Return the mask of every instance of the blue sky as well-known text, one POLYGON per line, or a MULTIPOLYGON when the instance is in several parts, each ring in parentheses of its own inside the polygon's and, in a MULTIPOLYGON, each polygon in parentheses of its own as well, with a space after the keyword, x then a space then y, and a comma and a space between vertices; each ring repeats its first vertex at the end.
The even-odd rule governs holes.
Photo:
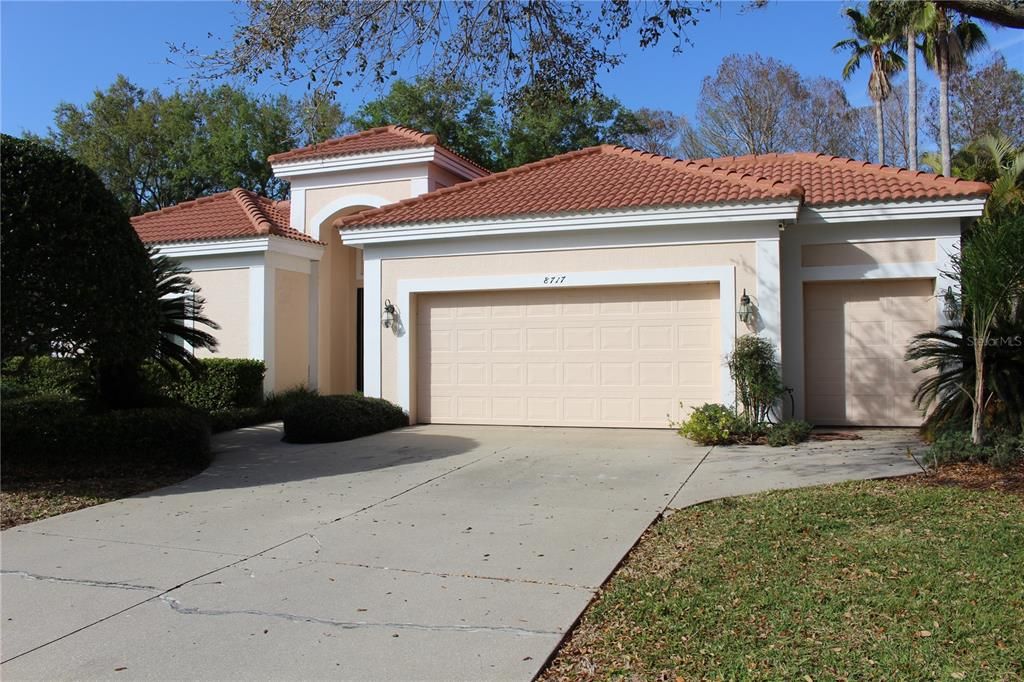
MULTIPOLYGON (((0 14, 0 128, 5 133, 44 132, 51 123, 53 109, 61 100, 84 105, 96 88, 106 88, 119 72, 146 88, 173 89, 175 80, 189 75, 183 68, 168 63, 168 43, 215 47, 217 37, 230 37, 233 15, 240 9, 230 2, 1 2, 0 14)), ((633 108, 645 106, 692 114, 702 78, 713 73, 724 56, 734 52, 759 52, 791 64, 805 75, 838 77, 845 57, 832 53, 830 46, 847 35, 841 2, 774 2, 761 10, 744 12, 742 2, 725 2, 687 32, 694 44, 674 55, 669 45, 645 51, 626 45, 629 56, 625 64, 601 79, 606 91, 633 108)), ((1016 68, 1024 68, 1024 31, 990 30, 990 41, 1016 68)), ((339 100, 348 113, 376 94, 372 88, 340 91, 339 100)), ((860 73, 846 85, 852 103, 866 105, 866 74, 860 73)), ((260 92, 281 89, 273 83, 260 84, 260 92)), ((304 85, 292 86, 290 93, 301 95, 304 85)))

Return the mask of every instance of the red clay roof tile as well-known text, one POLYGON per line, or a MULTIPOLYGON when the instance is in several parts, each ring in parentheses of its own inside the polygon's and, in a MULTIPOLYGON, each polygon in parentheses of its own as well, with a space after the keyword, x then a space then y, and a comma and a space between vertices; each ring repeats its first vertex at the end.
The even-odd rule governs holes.
POLYGON ((736 170, 715 168, 705 163, 685 161, 616 146, 604 145, 575 151, 455 185, 378 209, 371 209, 335 222, 347 228, 394 224, 432 222, 517 215, 532 215, 589 211, 644 206, 671 206, 719 203, 745 203, 800 198, 804 190, 798 185, 736 170))
POLYGON ((134 217, 130 221, 144 243, 164 243, 187 242, 272 235, 317 244, 321 243, 290 227, 290 203, 286 201, 275 201, 243 189, 238 188, 187 202, 134 217))
POLYGON ((947 199, 986 196, 990 190, 989 185, 924 172, 879 165, 847 158, 811 153, 787 153, 715 158, 698 161, 718 167, 767 176, 784 182, 798 183, 805 188, 804 203, 811 206, 875 202, 947 199))

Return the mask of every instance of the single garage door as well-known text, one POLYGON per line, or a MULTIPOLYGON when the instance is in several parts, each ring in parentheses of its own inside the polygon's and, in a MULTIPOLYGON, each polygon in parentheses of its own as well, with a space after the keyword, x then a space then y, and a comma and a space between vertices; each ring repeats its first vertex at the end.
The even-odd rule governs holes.
POLYGON ((601 287, 452 293, 420 295, 417 306, 417 418, 419 422, 487 424, 666 428, 669 416, 678 419, 680 402, 690 406, 719 401, 720 346, 718 284, 689 284, 625 287, 601 287))
POLYGON ((882 281, 811 283, 805 284, 804 297, 806 415, 811 423, 837 425, 917 426, 923 417, 913 404, 912 395, 922 376, 911 373, 912 365, 902 359, 912 335, 935 327, 934 280, 886 280, 882 281))

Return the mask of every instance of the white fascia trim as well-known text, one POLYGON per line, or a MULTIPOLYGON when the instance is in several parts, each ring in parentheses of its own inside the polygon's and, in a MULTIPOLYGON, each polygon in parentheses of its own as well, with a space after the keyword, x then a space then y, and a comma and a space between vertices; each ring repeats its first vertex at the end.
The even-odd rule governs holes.
POLYGON ((308 175, 420 163, 433 161, 436 155, 434 147, 431 146, 339 157, 276 163, 271 166, 275 176, 284 179, 308 175))
POLYGON ((522 217, 469 222, 429 223, 388 227, 341 230, 342 239, 346 245, 375 244, 403 241, 562 231, 681 225, 712 222, 743 222, 793 220, 797 217, 799 201, 792 201, 739 205, 627 210, 557 216, 522 217))
POLYGON ((316 244, 280 237, 272 234, 269 239, 268 250, 273 253, 278 253, 300 257, 315 261, 319 261, 323 256, 325 249, 324 245, 316 244))
POLYGON ((981 216, 986 202, 984 198, 903 202, 867 203, 853 204, 831 207, 814 207, 804 206, 800 213, 799 223, 839 223, 843 222, 880 221, 931 218, 957 218, 981 216))
MULTIPOLYGON (((735 400, 735 390, 724 359, 732 352, 735 335, 735 266, 707 266, 620 271, 569 272, 560 287, 581 287, 713 282, 719 284, 720 304, 720 395, 722 403, 732 405, 735 400)), ((543 282, 550 273, 529 274, 497 276, 407 279, 397 281, 397 303, 399 314, 408 318, 413 295, 418 293, 493 290, 551 289, 552 285, 543 282)), ((397 365, 397 396, 399 405, 408 412, 411 406, 411 379, 412 347, 409 328, 397 337, 398 352, 397 365)), ((378 301, 365 296, 364 309, 375 311, 373 328, 377 329, 378 353, 381 324, 376 318, 376 311, 380 306, 378 289, 378 301)), ((375 370, 379 387, 380 359, 375 370)), ((366 329, 370 329, 370 317, 366 316, 366 329)), ((366 358, 370 358, 368 342, 366 358)))
POLYGON ((835 281, 889 279, 935 278, 938 274, 937 264, 933 262, 911 262, 907 263, 894 263, 840 266, 801 267, 801 279, 806 282, 821 281, 835 281))
POLYGON ((253 238, 246 238, 215 240, 196 242, 158 243, 149 244, 163 255, 175 258, 243 253, 266 252, 269 247, 269 237, 255 237, 253 238))

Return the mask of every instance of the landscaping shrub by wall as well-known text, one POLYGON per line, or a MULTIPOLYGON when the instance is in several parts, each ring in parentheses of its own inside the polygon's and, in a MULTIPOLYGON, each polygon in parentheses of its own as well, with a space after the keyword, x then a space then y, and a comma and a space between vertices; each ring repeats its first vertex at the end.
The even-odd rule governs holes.
POLYGON ((54 397, 39 397, 4 401, 0 407, 0 447, 2 451, 4 476, 60 475, 70 478, 92 477, 141 471, 179 470, 183 468, 201 468, 210 463, 210 428, 207 416, 195 410, 181 407, 142 408, 92 413, 79 401, 54 397))
POLYGON ((336 395, 332 396, 318 396, 296 401, 287 407, 284 413, 284 440, 293 443, 310 443, 344 441, 381 432, 408 425, 408 417, 401 408, 384 400, 353 395, 336 395))
POLYGON ((201 376, 194 378, 184 372, 175 378, 155 364, 147 367, 148 380, 162 393, 192 407, 208 412, 240 407, 255 407, 263 404, 263 381, 266 368, 262 361, 249 359, 210 358, 201 360, 204 370, 201 376))
POLYGON ((15 398, 40 395, 62 395, 67 396, 78 395, 87 390, 91 380, 87 367, 84 362, 76 361, 70 358, 42 357, 27 358, 15 357, 4 361, 2 365, 2 379, 0 379, 4 398, 15 398))

